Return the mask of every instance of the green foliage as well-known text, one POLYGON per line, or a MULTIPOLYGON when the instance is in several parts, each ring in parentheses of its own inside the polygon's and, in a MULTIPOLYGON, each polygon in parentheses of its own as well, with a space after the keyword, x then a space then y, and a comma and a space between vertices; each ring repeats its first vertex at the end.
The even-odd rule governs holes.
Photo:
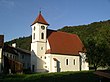
POLYGON ((29 37, 21 37, 17 39, 12 40, 8 42, 5 42, 5 44, 13 45, 11 44, 16 43, 16 47, 23 49, 29 50, 30 52, 31 46, 31 36, 27 36, 29 37))
POLYGON ((8 75, 0 79, 0 82, 4 82, 2 81, 7 82, 20 82, 18 81, 23 82, 25 81, 26 82, 34 81, 33 82, 35 81, 36 82, 45 82, 43 81, 48 82, 68 82, 68 81, 72 82, 70 81, 74 82, 72 81, 77 82, 99 82, 99 80, 100 78, 94 74, 93 75, 93 71, 84 71, 82 72, 68 72, 54 73, 47 73, 33 74, 27 74, 23 75, 25 74, 21 75, 8 75))

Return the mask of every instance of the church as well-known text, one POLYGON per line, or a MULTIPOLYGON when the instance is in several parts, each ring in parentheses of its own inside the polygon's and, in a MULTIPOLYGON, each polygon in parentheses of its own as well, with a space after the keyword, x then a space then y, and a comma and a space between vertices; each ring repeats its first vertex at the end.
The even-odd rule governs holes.
POLYGON ((78 36, 79 35, 67 33, 65 32, 57 31, 49 29, 48 28, 49 24, 44 18, 42 15, 41 11, 38 16, 32 24, 31 26, 32 28, 32 35, 31 52, 31 71, 34 72, 59 72, 72 71, 76 71, 89 70, 88 64, 86 56, 86 50, 82 42, 78 36))

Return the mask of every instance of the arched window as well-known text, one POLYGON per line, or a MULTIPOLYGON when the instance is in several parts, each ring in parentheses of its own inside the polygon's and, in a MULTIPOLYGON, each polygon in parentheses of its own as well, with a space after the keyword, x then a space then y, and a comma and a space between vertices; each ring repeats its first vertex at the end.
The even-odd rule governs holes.
POLYGON ((44 39, 44 33, 41 33, 41 39, 44 39))
POLYGON ((75 58, 73 61, 73 65, 75 65, 75 58))
POLYGON ((36 28, 34 25, 34 32, 36 28))
POLYGON ((68 59, 66 59, 66 65, 68 65, 68 59))
POLYGON ((35 39, 35 32, 33 35, 33 39, 35 39))

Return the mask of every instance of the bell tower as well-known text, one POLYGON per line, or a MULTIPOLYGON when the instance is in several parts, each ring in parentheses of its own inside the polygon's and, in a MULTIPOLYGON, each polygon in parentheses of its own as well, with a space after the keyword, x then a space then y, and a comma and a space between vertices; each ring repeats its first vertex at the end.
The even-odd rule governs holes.
POLYGON ((41 59, 42 57, 43 56, 44 56, 46 51, 46 47, 47 37, 46 39, 47 33, 47 29, 49 25, 43 17, 41 13, 41 11, 40 11, 38 16, 34 22, 33 22, 31 26, 32 28, 32 36, 31 51, 31 68, 32 72, 44 72, 43 63, 45 62, 41 59))

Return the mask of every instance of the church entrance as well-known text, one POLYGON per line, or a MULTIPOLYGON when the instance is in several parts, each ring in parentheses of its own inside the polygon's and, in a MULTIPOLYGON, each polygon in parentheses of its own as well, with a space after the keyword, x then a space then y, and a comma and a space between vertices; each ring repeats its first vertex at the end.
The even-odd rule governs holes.
POLYGON ((58 59, 54 58, 52 59, 54 60, 53 67, 54 67, 53 71, 56 72, 60 72, 61 70, 60 65, 60 61, 58 59))
POLYGON ((57 72, 60 72, 60 61, 57 60, 56 63, 57 61, 57 72))

